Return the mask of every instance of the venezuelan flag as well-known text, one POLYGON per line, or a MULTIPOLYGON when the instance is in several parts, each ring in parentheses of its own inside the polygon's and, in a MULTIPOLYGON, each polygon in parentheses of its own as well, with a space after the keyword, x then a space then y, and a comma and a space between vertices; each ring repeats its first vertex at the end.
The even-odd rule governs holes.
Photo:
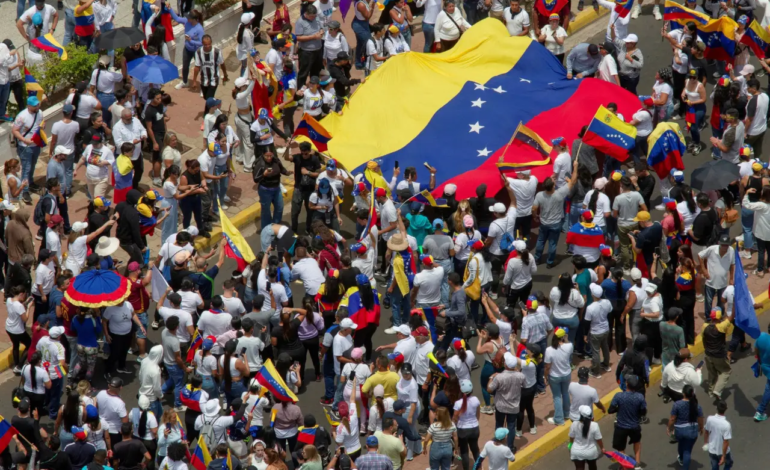
POLYGON ((59 379, 60 379, 66 376, 66 371, 63 370, 61 366, 62 365, 57 365, 54 367, 54 371, 59 379))
POLYGON ((438 198, 434 198, 428 190, 424 190, 412 197, 412 200, 424 205, 429 205, 432 207, 447 207, 446 203, 447 203, 446 199, 438 198))
MULTIPOLYGON (((505 149, 520 122, 546 140, 561 136, 571 145, 585 123, 590 121, 601 104, 606 104, 608 95, 618 104, 620 113, 630 116, 639 109, 638 98, 614 84, 594 79, 568 80, 563 66, 550 52, 528 37, 511 37, 502 23, 493 19, 484 19, 466 32, 452 50, 442 54, 402 54, 390 59, 358 89, 341 115, 333 113, 323 118, 323 125, 334 138, 329 142, 329 153, 349 171, 362 173, 368 161, 376 161, 386 174, 398 160, 401 168, 422 166, 426 155, 441 154, 443 159, 435 178, 443 183, 430 193, 441 198, 444 184, 457 184, 456 198, 475 197, 475 188, 482 183, 486 184, 489 197, 502 188, 497 162, 529 162, 542 160, 542 153, 526 145, 505 149), (408 87, 399 90, 399 102, 406 104, 393 113, 392 83, 410 83, 408 87)), ((542 181, 552 173, 551 165, 546 164, 533 169, 531 174, 542 181)))
POLYGON ((745 32, 740 41, 742 43, 749 46, 758 59, 764 59, 770 44, 770 32, 759 24, 756 20, 752 20, 751 24, 746 28, 745 32))
POLYGON ((593 223, 582 223, 580 222, 573 225, 568 232, 566 238, 566 243, 582 247, 591 248, 597 248, 604 243, 604 236, 600 227, 593 223))
POLYGON ((514 140, 529 146, 541 153, 544 158, 549 156, 553 147, 550 145, 534 131, 521 123, 514 134, 514 140))
POLYGON ((123 155, 122 154, 117 157, 115 165, 113 166, 114 188, 114 192, 113 203, 116 204, 125 201, 127 192, 132 189, 134 169, 133 164, 129 156, 123 155))
POLYGON ((29 98, 30 97, 34 96, 42 101, 44 93, 42 88, 34 77, 26 67, 24 69, 24 74, 26 89, 29 98))
POLYGON ((222 465, 222 470, 233 470, 232 457, 230 449, 228 447, 227 457, 224 461, 222 465))
POLYGON ((194 411, 201 412, 200 403, 201 393, 201 389, 193 389, 191 385, 187 384, 180 392, 180 400, 183 405, 194 411))
POLYGON ((434 365, 444 376, 448 378, 448 374, 441 364, 438 361, 433 352, 429 352, 427 355, 428 358, 434 365))
POLYGON ((670 0, 666 0, 664 8, 664 15, 663 19, 666 21, 672 21, 672 28, 674 22, 682 26, 686 24, 687 22, 692 21, 700 25, 707 25, 711 19, 708 15, 689 9, 682 5, 670 0))
POLYGON ((684 166, 682 158, 686 151, 685 139, 677 123, 664 122, 658 124, 648 138, 648 144, 649 150, 647 160, 648 166, 654 169, 658 176, 662 179, 668 177, 671 169, 683 170, 684 166))
POLYGON ((706 46, 704 54, 705 58, 732 62, 735 51, 735 32, 737 25, 734 20, 726 16, 713 21, 709 16, 686 8, 671 1, 667 0, 665 8, 664 20, 670 20, 671 29, 681 29, 687 22, 694 21, 698 27, 697 34, 706 46))
POLYGON ((0 453, 6 449, 13 438, 19 432, 2 416, 0 416, 0 453))
POLYGON ((359 330, 364 328, 371 324, 379 325, 380 317, 380 310, 379 297, 375 288, 372 290, 373 294, 373 306, 372 310, 367 310, 362 301, 358 287, 354 286, 347 290, 340 303, 340 308, 345 307, 348 313, 348 317, 356 324, 359 330))
POLYGON ((538 13, 542 16, 547 17, 554 13, 559 13, 567 4, 570 0, 537 0, 535 3, 535 8, 538 13))
POLYGON ((617 0, 615 6, 614 10, 618 15, 619 17, 624 18, 629 14, 634 4, 634 0, 617 0))
POLYGON ((274 427, 278 409, 274 407, 271 412, 271 416, 270 425, 271 428, 274 427))
POLYGON ((31 139, 34 144, 41 148, 46 147, 48 143, 48 139, 46 134, 42 126, 34 133, 31 139))
POLYGON ((235 259, 238 265, 238 269, 242 271, 256 258, 250 246, 243 237, 239 230, 235 227, 220 206, 220 217, 222 229, 222 234, 226 242, 225 248, 225 255, 230 258, 235 259))
POLYGON ((189 348, 186 357, 186 363, 192 363, 194 359, 195 354, 197 350, 202 344, 203 339, 198 329, 196 328, 189 348))
POLYGON ((694 289, 695 285, 692 274, 688 272, 683 272, 677 276, 676 281, 676 286, 679 291, 690 291, 694 289))
POLYGON ((307 137, 319 152, 326 152, 328 149, 328 144, 332 137, 326 129, 317 121, 305 112, 293 135, 295 136, 299 135, 307 137))
POLYGON ((370 190, 370 201, 369 214, 366 225, 363 230, 359 241, 365 240, 369 235, 372 227, 376 225, 377 221, 377 214, 375 208, 375 199, 374 192, 370 190))
POLYGON ((91 37, 95 31, 93 6, 92 5, 79 12, 76 9, 74 13, 75 21, 75 29, 74 27, 75 34, 81 37, 91 37))
POLYGON ((290 390, 274 366, 272 360, 268 359, 255 377, 260 384, 273 394, 276 399, 280 401, 291 401, 295 403, 299 400, 294 393, 290 390))
POLYGON ((68 56, 66 51, 62 45, 54 38, 52 33, 48 33, 43 36, 33 39, 29 42, 33 45, 44 51, 56 53, 61 60, 67 60, 68 56))
POLYGON ((211 461, 211 456, 203 438, 203 436, 200 436, 197 442, 197 446, 190 459, 190 465, 197 470, 206 470, 209 462, 211 461))
POLYGON ((603 106, 600 106, 591 122, 583 138, 583 143, 591 146, 602 152, 622 161, 626 159, 630 150, 635 146, 635 140, 637 133, 636 127, 626 123, 609 110, 603 106))
POLYGON ((319 426, 317 425, 311 428, 305 427, 298 427, 299 433, 298 438, 298 442, 308 445, 314 445, 315 440, 315 436, 319 426))

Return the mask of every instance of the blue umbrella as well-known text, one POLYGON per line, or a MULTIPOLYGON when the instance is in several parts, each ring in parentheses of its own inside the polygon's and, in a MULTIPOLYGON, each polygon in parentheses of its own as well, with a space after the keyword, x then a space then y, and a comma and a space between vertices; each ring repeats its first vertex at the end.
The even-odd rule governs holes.
POLYGON ((179 78, 179 75, 177 66, 159 56, 149 55, 128 62, 128 74, 133 77, 145 83, 163 84, 179 78))

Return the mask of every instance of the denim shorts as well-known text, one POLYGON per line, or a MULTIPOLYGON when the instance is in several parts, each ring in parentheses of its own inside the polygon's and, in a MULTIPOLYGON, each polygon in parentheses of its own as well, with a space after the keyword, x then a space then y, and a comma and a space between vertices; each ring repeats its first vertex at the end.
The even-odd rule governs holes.
MULTIPOLYGON (((139 318, 140 322, 144 328, 145 332, 147 330, 148 326, 148 316, 147 312, 143 312, 145 313, 138 313, 137 316, 139 318)), ((146 335, 142 333, 141 329, 137 329, 136 333, 138 339, 147 339, 146 335)))

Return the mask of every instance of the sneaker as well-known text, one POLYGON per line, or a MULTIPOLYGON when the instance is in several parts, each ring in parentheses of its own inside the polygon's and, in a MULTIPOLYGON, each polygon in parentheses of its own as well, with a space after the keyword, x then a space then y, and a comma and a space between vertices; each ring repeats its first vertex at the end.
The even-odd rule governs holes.
POLYGON ((17 366, 16 365, 13 369, 13 373, 16 375, 21 375, 22 369, 17 366))
POLYGON ((712 76, 714 77, 712 78, 717 78, 717 79, 721 77, 722 76, 720 72, 719 71, 715 71, 712 76))
POLYGON ((228 210, 229 208, 229 206, 223 203, 221 203, 220 206, 223 210, 228 210))
POLYGON ((660 205, 655 206, 655 210, 662 211, 666 210, 665 209, 665 206, 662 204, 658 204, 660 205))
POLYGON ((547 422, 552 425, 557 426, 564 426, 565 423, 562 423, 560 424, 556 422, 555 421, 552 417, 548 417, 550 418, 547 418, 547 422))
POLYGON ((530 429, 529 433, 532 435, 536 435, 537 433, 537 428, 538 427, 534 426, 530 429))
POLYGON ((187 407, 183 405, 182 406, 176 407, 174 409, 175 412, 179 413, 181 412, 185 412, 187 409, 187 407))
POLYGON ((601 379, 602 377, 602 375, 594 372, 590 370, 589 375, 590 376, 596 379, 601 379))
POLYGON ((225 195, 223 199, 225 201, 223 202, 229 203, 231 202, 231 198, 229 196, 225 195))
POLYGON ((322 406, 332 406, 333 402, 333 399, 331 399, 321 398, 319 402, 322 406))
MULTIPOLYGON (((27 204, 32 204, 32 199, 29 193, 27 192, 22 194, 22 200, 27 204)), ((39 238, 37 239, 41 239, 43 238, 39 238)))
POLYGON ((154 321, 153 323, 152 321, 151 328, 154 330, 158 330, 159 328, 159 323, 156 321, 154 321))
POLYGON ((105 379, 108 383, 111 380, 112 376, 109 372, 107 373, 105 373, 104 376, 105 379))
POLYGON ((523 435, 522 431, 518 430, 515 433, 515 437, 519 437, 519 438, 523 436, 523 435))
POLYGON ((755 422, 759 422, 767 420, 768 417, 766 413, 761 413, 757 412, 754 416, 754 420, 755 422))
POLYGON ((698 143, 700 144, 697 144, 691 153, 696 156, 700 154, 705 148, 705 145, 702 143, 698 143))
POLYGON ((121 374, 130 374, 133 373, 125 369, 117 368, 116 371, 121 374))
POLYGON ((489 297, 494 300, 498 299, 498 294, 495 292, 490 292, 489 297))
POLYGON ((603 368, 605 372, 609 373, 610 372, 612 371, 612 368, 608 366, 603 368))
POLYGON ((764 277, 764 271, 760 271, 756 269, 752 271, 752 274, 760 278, 764 277))
POLYGON ((38 235, 35 236, 36 239, 41 241, 43 240, 42 236, 38 235))
POLYGON ((660 365, 661 363, 661 359, 659 358, 653 358, 652 363, 654 365, 660 365))
POLYGON ((747 259, 751 259, 752 257, 750 251, 744 250, 743 249, 740 253, 741 258, 747 259))
POLYGON ((157 187, 162 187, 163 183, 162 179, 160 178, 153 178, 152 181, 153 185, 157 187))
POLYGON ((680 467, 683 467, 683 462, 680 456, 677 456, 677 462, 680 467))
POLYGON ((641 7, 639 3, 635 3, 632 9, 631 14, 631 18, 636 20, 639 16, 641 12, 641 7))
POLYGON ((660 11, 660 8, 656 5, 653 10, 653 15, 657 21, 659 21, 663 19, 663 17, 660 11))
POLYGON ((384 333, 388 335, 392 335, 396 334, 396 332, 395 328, 392 327, 385 330, 384 333))
POLYGON ((480 411, 485 414, 492 415, 494 414, 494 407, 492 406, 483 406, 480 411))
POLYGON ((177 90, 180 90, 184 88, 188 88, 188 85, 185 83, 181 81, 175 86, 176 91, 177 90))

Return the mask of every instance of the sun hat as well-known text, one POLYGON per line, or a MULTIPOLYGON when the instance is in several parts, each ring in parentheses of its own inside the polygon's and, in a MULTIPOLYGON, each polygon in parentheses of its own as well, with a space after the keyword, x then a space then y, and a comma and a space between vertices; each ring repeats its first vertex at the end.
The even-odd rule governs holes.
MULTIPOLYGON (((218 400, 208 400, 203 406, 203 414, 209 417, 213 417, 219 415, 221 408, 218 400)), ((345 402, 340 402, 343 403, 345 402)))
POLYGON ((405 250, 409 248, 409 244, 407 239, 399 233, 398 233, 391 236, 387 243, 387 248, 393 251, 400 252, 405 250))
POLYGON ((97 255, 102 256, 108 256, 115 252, 118 248, 120 244, 119 239, 115 237, 101 237, 98 242, 95 250, 94 250, 97 255))

